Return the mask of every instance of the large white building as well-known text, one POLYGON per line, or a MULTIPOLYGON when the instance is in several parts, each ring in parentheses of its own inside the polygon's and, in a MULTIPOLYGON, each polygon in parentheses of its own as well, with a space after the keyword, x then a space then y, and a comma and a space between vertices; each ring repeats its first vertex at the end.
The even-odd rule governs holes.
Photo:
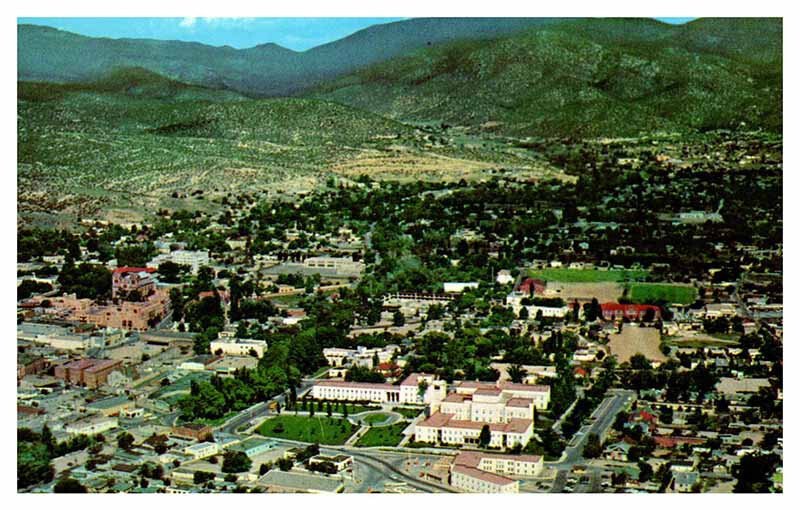
POLYGON ((97 434, 116 428, 118 425, 118 420, 116 417, 104 416, 91 416, 67 425, 64 429, 69 435, 92 435, 97 434))
POLYGON ((159 265, 165 262, 170 261, 176 264, 190 266, 192 274, 196 274, 201 266, 206 266, 210 264, 209 252, 206 250, 190 251, 192 250, 177 250, 167 253, 158 255, 147 263, 147 267, 157 269, 159 265))
POLYGON ((367 383, 340 381, 321 381, 314 384, 311 391, 312 397, 319 400, 372 401, 370 402, 415 404, 437 404, 445 398, 447 390, 446 382, 438 379, 434 375, 414 373, 410 375, 398 385, 383 383, 367 383))
POLYGON ((445 293, 463 293, 465 290, 479 288, 479 282, 445 282, 443 285, 443 289, 445 293))
POLYGON ((488 454, 480 452, 463 452, 456 456, 451 466, 451 485, 466 492, 490 493, 518 492, 518 481, 508 478, 509 475, 516 476, 530 477, 539 476, 543 470, 543 460, 542 456, 488 454))
POLYGON ((415 425, 415 441, 434 444, 457 445, 478 445, 480 434, 484 426, 488 427, 490 435, 489 447, 502 448, 511 448, 518 444, 523 446, 529 442, 533 434, 533 419, 511 418, 508 422, 488 423, 476 421, 456 419, 454 415, 435 412, 431 416, 415 425))
POLYGON ((267 342, 262 340, 230 338, 220 338, 210 342, 210 353, 216 353, 219 351, 226 355, 235 356, 250 356, 253 350, 259 359, 263 356, 267 348, 267 342))
POLYGON ((382 348, 373 348, 369 349, 363 346, 359 346, 355 349, 333 348, 327 348, 323 349, 323 354, 330 367, 339 367, 353 365, 372 369, 374 364, 374 357, 377 356, 379 363, 388 363, 401 348, 397 345, 390 344, 382 348))
POLYGON ((358 261, 354 261, 349 257, 341 257, 319 256, 317 257, 310 257, 304 260, 303 264, 306 268, 315 269, 325 269, 334 270, 338 273, 349 274, 359 274, 365 269, 365 263, 358 261))
POLYGON ((495 383, 491 382, 473 381, 461 381, 456 386, 456 393, 464 395, 473 395, 478 389, 497 389, 501 390, 501 400, 508 400, 514 398, 528 399, 532 400, 534 409, 546 409, 549 404, 550 398, 550 386, 544 385, 531 385, 504 381, 495 383))

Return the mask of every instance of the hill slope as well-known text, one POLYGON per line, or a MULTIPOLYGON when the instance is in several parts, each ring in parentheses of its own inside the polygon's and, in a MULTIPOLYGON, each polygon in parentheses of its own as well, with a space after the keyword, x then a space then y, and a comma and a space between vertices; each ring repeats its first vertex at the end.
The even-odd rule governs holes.
POLYGON ((529 30, 511 36, 488 41, 462 41, 435 47, 370 67, 320 87, 309 95, 343 103, 409 121, 434 121, 473 126, 489 123, 507 133, 518 135, 569 136, 633 135, 647 131, 726 128, 742 126, 780 130, 782 122, 781 43, 781 19, 700 20, 676 28, 650 20, 592 19, 570 21, 529 30))
POLYGON ((242 50, 186 42, 139 39, 92 38, 43 26, 18 24, 18 79, 22 81, 81 82, 95 80, 120 67, 140 67, 183 82, 218 88, 224 87, 259 96, 287 95, 364 67, 431 45, 462 39, 484 39, 505 35, 527 28, 554 23, 555 19, 499 18, 439 18, 435 19, 415 19, 372 26, 337 41, 302 52, 295 52, 274 44, 265 44, 242 50))

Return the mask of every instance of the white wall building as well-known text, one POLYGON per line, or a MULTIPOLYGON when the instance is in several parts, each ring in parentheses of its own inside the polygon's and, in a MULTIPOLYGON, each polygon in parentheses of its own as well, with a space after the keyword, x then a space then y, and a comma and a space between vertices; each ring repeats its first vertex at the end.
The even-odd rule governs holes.
POLYGON ((511 418, 507 423, 489 423, 467 420, 458 420, 454 415, 437 412, 415 425, 415 440, 434 444, 457 445, 478 445, 480 434, 484 426, 488 427, 490 435, 489 447, 502 448, 511 448, 518 444, 525 446, 533 436, 533 419, 511 418))
POLYGON ((104 432, 116 428, 118 425, 118 420, 116 417, 96 416, 82 419, 71 424, 65 426, 64 431, 71 435, 92 435, 104 432))
POLYGON ((311 392, 313 398, 323 400, 369 401, 374 402, 388 403, 437 404, 445 398, 447 389, 446 381, 439 380, 433 375, 415 373, 406 378, 400 385, 338 381, 319 381, 313 386, 311 392), (419 391, 424 386, 424 393, 419 391))
POLYGON ((504 285, 508 284, 513 283, 514 279, 509 270, 500 270, 497 274, 495 279, 498 284, 504 285))
POLYGON ((490 454, 479 452, 463 452, 456 456, 451 466, 451 485, 466 492, 491 493, 518 492, 518 482, 507 477, 509 476, 536 477, 543 472, 543 457, 532 455, 512 455, 490 454))
POLYGON ((456 393, 464 395, 472 395, 479 389, 500 389, 502 397, 507 400, 512 398, 531 399, 533 402, 533 407, 537 409, 546 409, 549 404, 550 398, 550 387, 546 385, 532 385, 507 382, 500 382, 496 383, 476 381, 461 381, 456 386, 456 393))
POLYGON ((217 339, 210 342, 210 353, 216 353, 221 350, 223 354, 233 356, 251 356, 251 350, 255 352, 258 358, 262 358, 267 348, 267 342, 262 340, 229 338, 225 339, 217 339))
POLYGON ((470 289, 479 288, 479 282, 445 282, 443 285, 445 293, 463 293, 465 290, 470 289))
POLYGON ((177 250, 165 254, 161 254, 154 257, 151 261, 147 263, 147 267, 157 269, 159 265, 167 261, 170 261, 176 264, 190 266, 192 274, 196 274, 201 266, 208 266, 210 262, 209 252, 206 250, 190 251, 192 250, 177 250))
POLYGON ((185 454, 190 456, 195 459, 201 459, 215 455, 219 453, 219 447, 217 443, 211 442, 203 442, 201 443, 195 444, 187 446, 184 450, 185 454))

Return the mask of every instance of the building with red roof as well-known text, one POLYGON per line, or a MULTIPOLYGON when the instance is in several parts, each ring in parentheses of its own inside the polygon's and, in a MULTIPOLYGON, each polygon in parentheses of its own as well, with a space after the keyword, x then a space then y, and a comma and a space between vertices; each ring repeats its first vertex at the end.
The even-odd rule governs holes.
POLYGON ((601 306, 602 313, 605 320, 625 319, 638 321, 644 319, 648 313, 648 311, 652 311, 653 317, 652 321, 661 317, 661 311, 659 307, 652 305, 631 304, 611 303, 603 303, 601 306))

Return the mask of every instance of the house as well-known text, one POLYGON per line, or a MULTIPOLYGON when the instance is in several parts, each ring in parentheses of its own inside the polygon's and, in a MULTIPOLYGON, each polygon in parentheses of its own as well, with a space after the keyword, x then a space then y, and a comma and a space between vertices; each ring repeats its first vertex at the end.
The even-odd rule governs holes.
POLYGON ((673 479, 669 486, 673 492, 685 493, 692 492, 694 486, 698 483, 699 477, 698 473, 692 471, 688 472, 684 471, 673 471, 673 479))
POLYGON ((341 454, 333 456, 321 455, 319 454, 309 458, 308 462, 309 466, 315 466, 327 464, 331 465, 335 468, 337 473, 352 468, 354 460, 352 456, 341 454))
POLYGON ((611 460, 627 462, 628 458, 628 453, 631 447, 629 443, 622 441, 615 443, 610 445, 606 447, 603 454, 605 458, 611 460))

